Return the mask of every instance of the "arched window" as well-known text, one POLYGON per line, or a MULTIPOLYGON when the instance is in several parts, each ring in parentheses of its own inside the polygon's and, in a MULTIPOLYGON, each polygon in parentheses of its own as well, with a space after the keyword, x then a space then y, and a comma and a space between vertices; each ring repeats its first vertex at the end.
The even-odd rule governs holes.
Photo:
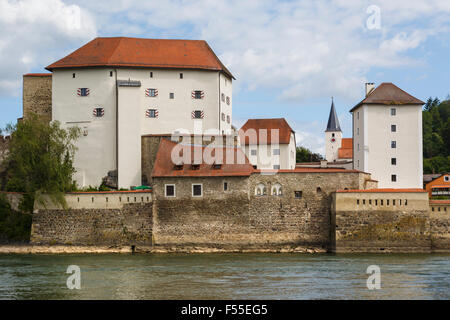
POLYGON ((322 191, 323 190, 319 187, 317 187, 316 191, 317 193, 321 193, 322 191))
POLYGON ((255 195, 258 196, 262 196, 267 194, 266 191, 266 186, 263 184, 261 183, 257 185, 255 189, 255 195))
POLYGON ((282 188, 281 184, 277 183, 272 186, 272 195, 281 196, 282 194, 282 188))

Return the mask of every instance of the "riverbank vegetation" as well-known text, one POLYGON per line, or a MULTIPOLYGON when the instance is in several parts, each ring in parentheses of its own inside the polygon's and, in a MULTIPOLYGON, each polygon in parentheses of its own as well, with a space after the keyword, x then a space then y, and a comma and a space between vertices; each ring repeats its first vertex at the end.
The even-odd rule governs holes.
POLYGON ((424 106, 422 115, 423 127, 423 159, 424 157, 423 167, 424 173, 437 173, 450 172, 450 99, 448 99, 441 101, 437 98, 432 99, 431 96, 424 106))

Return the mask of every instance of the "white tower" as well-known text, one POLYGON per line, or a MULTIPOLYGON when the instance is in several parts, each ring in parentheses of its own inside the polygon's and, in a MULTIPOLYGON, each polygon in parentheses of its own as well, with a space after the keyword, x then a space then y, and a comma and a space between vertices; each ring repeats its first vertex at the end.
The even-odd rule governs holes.
POLYGON ((337 115, 335 110, 333 98, 332 97, 332 102, 328 122, 325 132, 326 159, 329 162, 335 162, 338 158, 338 150, 341 146, 342 140, 342 133, 337 115))

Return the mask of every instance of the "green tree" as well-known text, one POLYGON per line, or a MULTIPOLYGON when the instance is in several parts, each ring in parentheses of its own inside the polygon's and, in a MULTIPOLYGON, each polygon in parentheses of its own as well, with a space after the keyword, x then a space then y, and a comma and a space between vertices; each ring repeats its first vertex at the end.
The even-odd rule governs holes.
POLYGON ((7 159, 7 167, 9 178, 6 188, 9 191, 25 192, 22 209, 31 211, 35 200, 45 205, 43 194, 48 194, 53 202, 66 207, 64 193, 75 189, 75 185, 72 179, 74 173, 73 160, 76 149, 74 143, 80 134, 80 129, 76 127, 65 129, 61 128, 57 121, 48 124, 34 114, 29 119, 21 121, 14 125, 8 125, 6 131, 12 134, 7 159))
POLYGON ((302 146, 296 148, 296 161, 297 163, 304 162, 317 162, 321 160, 323 160, 323 158, 320 154, 316 153, 314 153, 310 150, 304 147, 300 147, 302 146))

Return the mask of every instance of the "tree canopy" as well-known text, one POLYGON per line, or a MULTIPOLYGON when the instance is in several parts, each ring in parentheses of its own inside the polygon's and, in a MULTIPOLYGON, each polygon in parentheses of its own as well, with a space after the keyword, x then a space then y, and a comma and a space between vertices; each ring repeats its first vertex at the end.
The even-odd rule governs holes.
POLYGON ((14 125, 8 125, 5 131, 11 135, 9 146, 9 152, 6 158, 6 163, 8 174, 8 181, 6 185, 6 191, 25 192, 24 199, 28 210, 32 209, 34 200, 43 202, 42 194, 49 194, 53 202, 66 206, 64 193, 76 189, 72 177, 74 173, 73 160, 76 149, 74 143, 80 134, 80 128, 62 129, 58 121, 48 123, 33 115, 27 119, 21 121, 14 125))
POLYGON ((321 160, 323 160, 323 158, 320 154, 316 153, 314 153, 310 150, 304 147, 300 147, 302 146, 296 148, 296 161, 297 163, 304 162, 317 162, 321 160))
POLYGON ((424 106, 422 114, 423 128, 423 146, 424 168, 424 173, 431 173, 450 172, 450 98, 441 102, 438 98, 432 98, 430 97, 424 106))

